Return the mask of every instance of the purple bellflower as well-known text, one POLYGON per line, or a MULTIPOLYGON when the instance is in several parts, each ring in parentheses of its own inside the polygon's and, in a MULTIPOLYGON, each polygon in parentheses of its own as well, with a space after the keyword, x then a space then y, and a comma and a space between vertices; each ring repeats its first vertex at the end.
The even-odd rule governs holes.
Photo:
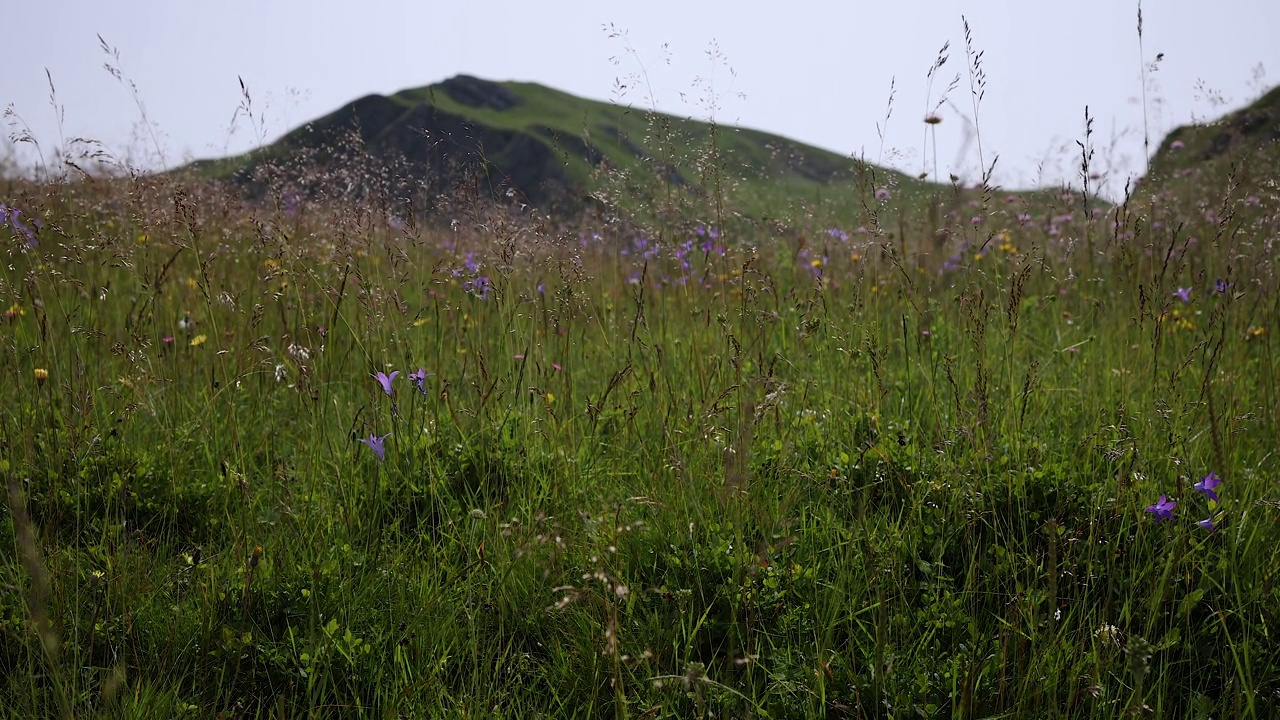
POLYGON ((391 396, 393 391, 392 384, 393 380, 397 377, 400 371, 392 371, 389 375, 381 371, 371 374, 381 385, 386 395, 391 396))
POLYGON ((1162 494, 1158 502, 1145 508, 1145 511, 1154 514, 1158 522, 1173 519, 1173 511, 1176 507, 1178 503, 1167 500, 1167 496, 1162 494))
POLYGON ((1214 489, 1221 484, 1221 479, 1217 477, 1215 472, 1211 471, 1208 475, 1198 482, 1193 485, 1194 489, 1205 494, 1213 503, 1219 503, 1219 498, 1214 489))
POLYGON ((366 438, 358 438, 360 442, 366 444, 375 454, 382 461, 385 457, 385 448, 384 443, 386 438, 390 436, 390 432, 380 437, 372 433, 366 438))
POLYGON ((419 368, 417 372, 409 374, 409 378, 420 392, 425 395, 427 391, 425 387, 425 379, 434 375, 434 373, 426 373, 424 368, 419 368))

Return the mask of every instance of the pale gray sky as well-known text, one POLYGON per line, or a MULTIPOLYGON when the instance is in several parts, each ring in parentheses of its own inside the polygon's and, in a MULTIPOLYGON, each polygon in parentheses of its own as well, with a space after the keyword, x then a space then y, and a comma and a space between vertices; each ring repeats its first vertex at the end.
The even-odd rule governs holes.
POLYGON ((977 145, 964 143, 966 117, 973 118, 961 15, 968 18, 988 83, 978 117, 986 163, 998 152, 997 180, 1008 187, 1027 187, 1073 175, 1086 104, 1094 116, 1098 165, 1112 164, 1114 196, 1127 172, 1143 169, 1140 64, 1164 57, 1149 79, 1147 103, 1153 150, 1164 133, 1182 123, 1218 117, 1280 82, 1280 3, 1273 0, 1149 0, 1144 3, 1144 55, 1140 55, 1136 30, 1137 3, 1129 0, 903 0, 884 2, 590 2, 576 0, 459 2, 248 0, 202 3, 186 0, 48 0, 12 4, 5 10, 7 67, 0 77, 0 102, 18 112, 48 151, 61 143, 44 70, 49 70, 65 113, 61 137, 92 137, 143 165, 156 144, 140 128, 140 113, 130 89, 107 74, 97 34, 119 50, 121 69, 133 81, 170 167, 186 159, 242 151, 369 92, 389 93, 466 73, 489 79, 535 81, 597 100, 615 99, 614 85, 644 71, 646 81, 621 100, 647 108, 652 98, 660 110, 705 118, 708 93, 718 96, 718 120, 773 132, 846 154, 860 154, 917 174, 933 149, 925 150, 926 74, 945 41, 950 41, 950 60, 939 72, 931 93, 935 103, 957 72, 962 76, 938 127, 938 171, 977 178, 977 145), (262 127, 230 123, 240 101, 239 75, 248 87, 262 127), (892 80, 897 86, 882 154, 877 124, 883 124, 892 80), (626 32, 626 38, 609 37, 608 24, 626 32), (724 57, 714 63, 707 53, 714 45, 724 57))

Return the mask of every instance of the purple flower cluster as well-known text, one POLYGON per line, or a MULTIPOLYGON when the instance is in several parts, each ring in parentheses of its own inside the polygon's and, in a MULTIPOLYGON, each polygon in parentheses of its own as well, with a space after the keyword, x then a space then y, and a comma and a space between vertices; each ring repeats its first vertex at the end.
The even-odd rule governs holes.
MULTIPOLYGON (((382 389, 387 396, 393 396, 393 382, 400 373, 399 369, 388 374, 381 371, 375 373, 371 373, 371 376, 378 381, 382 389)), ((408 375, 409 379, 413 382, 418 391, 424 395, 428 394, 425 388, 425 382, 428 377, 434 376, 434 373, 427 373, 424 368, 420 367, 417 371, 408 375)))
MULTIPOLYGON (((394 381, 400 374, 399 369, 388 373, 381 371, 370 374, 378 383, 384 393, 389 397, 394 396, 394 381)), ((380 436, 372 433, 366 438, 358 438, 359 441, 367 446, 372 450, 379 460, 385 459, 385 440, 391 433, 380 436)), ((420 368, 416 371, 407 375, 421 394, 428 394, 425 384, 426 379, 434 375, 433 373, 427 373, 424 368, 420 368)))
POLYGON ((463 283, 463 290, 477 296, 482 300, 487 300, 491 290, 491 280, 486 276, 478 276, 463 283))
POLYGON ((463 268, 454 268, 451 275, 455 278, 467 277, 462 287, 465 292, 476 296, 483 300, 487 300, 492 289, 492 282, 488 276, 479 274, 483 265, 475 259, 474 253, 468 252, 465 258, 463 268))
MULTIPOLYGON (((1209 502, 1210 516, 1197 522, 1198 526, 1210 532, 1216 531, 1215 521, 1213 512, 1221 502, 1216 490, 1221 484, 1221 479, 1217 476, 1215 471, 1211 471, 1209 474, 1193 485, 1193 489, 1205 495, 1209 502)), ((1168 500, 1167 495, 1162 494, 1158 502, 1145 508, 1145 512, 1153 514, 1158 522, 1169 521, 1173 520, 1173 512, 1179 503, 1168 500)))

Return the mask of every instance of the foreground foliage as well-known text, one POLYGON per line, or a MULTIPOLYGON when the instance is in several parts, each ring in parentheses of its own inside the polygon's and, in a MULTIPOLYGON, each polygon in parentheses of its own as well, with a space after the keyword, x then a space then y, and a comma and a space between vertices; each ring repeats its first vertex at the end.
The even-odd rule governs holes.
POLYGON ((1277 458, 1277 200, 1236 186, 1226 197, 1152 196, 1111 208, 1069 191, 1045 208, 995 194, 938 195, 935 226, 906 225, 877 211, 893 188, 869 188, 859 227, 832 227, 810 215, 779 229, 719 233, 712 218, 670 218, 646 232, 615 221, 568 227, 498 209, 461 209, 453 224, 417 228, 375 202, 278 194, 279 207, 245 206, 203 185, 157 179, 9 187, 0 278, 4 512, 0 519, 0 705, 12 715, 252 717, 344 716, 918 717, 1269 717, 1280 711, 1277 458))

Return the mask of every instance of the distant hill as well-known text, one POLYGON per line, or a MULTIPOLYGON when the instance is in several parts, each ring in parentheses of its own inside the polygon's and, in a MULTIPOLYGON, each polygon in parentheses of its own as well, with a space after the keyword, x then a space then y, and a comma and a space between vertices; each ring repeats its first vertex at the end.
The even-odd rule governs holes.
POLYGON ((1253 189, 1280 179, 1280 87, 1276 87, 1247 106, 1210 123, 1179 127, 1166 136, 1151 160, 1149 174, 1140 182, 1144 192, 1153 194, 1164 192, 1184 196, 1196 195, 1205 198, 1222 198, 1232 184, 1239 185, 1239 191, 1247 195, 1253 189))
POLYGON ((434 193, 465 187, 550 208, 578 208, 596 198, 609 202, 662 204, 655 199, 696 205, 720 195, 734 211, 760 218, 792 217, 825 204, 852 210, 879 187, 891 187, 895 205, 944 187, 765 132, 711 124, 645 110, 585 99, 533 83, 497 82, 461 75, 430 86, 398 92, 391 96, 369 95, 294 130, 275 143, 245 155, 193 164, 205 176, 250 184, 265 166, 287 169, 333 164, 344 141, 356 138, 370 156, 401 163, 400 168, 434 193))

